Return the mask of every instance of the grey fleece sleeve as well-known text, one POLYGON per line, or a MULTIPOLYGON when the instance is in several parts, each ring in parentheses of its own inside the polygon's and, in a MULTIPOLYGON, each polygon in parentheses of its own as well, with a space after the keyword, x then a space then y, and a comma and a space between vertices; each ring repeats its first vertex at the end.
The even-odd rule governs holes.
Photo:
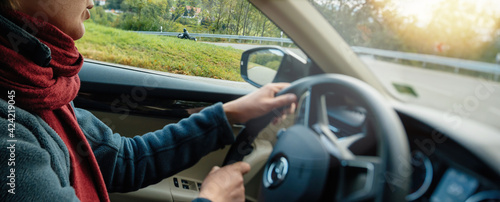
POLYGON ((165 178, 174 174, 195 164, 201 157, 234 141, 234 136, 223 110, 221 102, 204 109, 200 113, 194 114, 176 124, 169 124, 162 129, 132 138, 128 138, 112 133, 111 129, 94 116, 88 111, 76 108, 75 112, 77 119, 91 146, 96 157, 109 192, 126 192, 136 190, 158 182, 165 178))
POLYGON ((9 119, 5 102, 0 101, 0 161, 2 165, 0 168, 0 201, 54 201, 54 199, 61 201, 79 201, 74 190, 71 186, 69 177, 70 175, 69 154, 63 142, 57 135, 41 118, 33 116, 23 110, 19 109, 15 109, 15 121, 9 121, 9 119), (15 130, 9 131, 8 128, 13 128, 8 124, 15 124, 15 130), (15 135, 14 138, 9 137, 11 132, 15 135))

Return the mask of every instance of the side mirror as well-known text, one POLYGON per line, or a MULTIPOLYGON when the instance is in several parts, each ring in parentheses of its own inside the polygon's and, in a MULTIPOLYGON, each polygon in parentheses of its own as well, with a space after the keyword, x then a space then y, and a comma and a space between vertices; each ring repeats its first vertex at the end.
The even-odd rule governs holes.
POLYGON ((291 82, 305 76, 309 69, 304 66, 308 63, 303 59, 284 49, 276 47, 264 47, 260 48, 256 48, 245 51, 242 55, 240 66, 240 72, 243 79, 249 83, 257 87, 260 87, 266 84, 274 82, 291 82))

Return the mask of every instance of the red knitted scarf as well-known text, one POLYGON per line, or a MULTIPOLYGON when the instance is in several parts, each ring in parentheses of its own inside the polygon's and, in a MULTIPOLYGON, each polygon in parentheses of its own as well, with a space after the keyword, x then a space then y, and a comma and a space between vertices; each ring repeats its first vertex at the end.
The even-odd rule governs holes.
POLYGON ((16 105, 37 115, 47 122, 62 139, 68 148, 71 160, 71 183, 80 201, 109 201, 104 181, 94 155, 82 131, 77 122, 73 109, 69 103, 76 97, 80 86, 80 81, 77 74, 83 65, 83 58, 76 48, 72 39, 54 26, 39 19, 33 18, 23 13, 12 11, 1 11, 3 16, 35 37, 50 49, 51 60, 47 67, 40 66, 24 55, 20 54, 19 45, 24 42, 22 36, 3 34, 0 38, 0 87, 2 94, 0 98, 5 99, 7 90, 16 90, 16 105))

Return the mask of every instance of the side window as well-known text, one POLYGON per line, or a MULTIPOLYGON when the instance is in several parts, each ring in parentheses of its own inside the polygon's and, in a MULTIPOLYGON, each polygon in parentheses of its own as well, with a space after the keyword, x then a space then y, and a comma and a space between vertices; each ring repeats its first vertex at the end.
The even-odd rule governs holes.
POLYGON ((294 46, 290 40, 263 14, 247 1, 235 0, 96 0, 94 8, 90 10, 91 18, 85 22, 86 33, 82 39, 76 41, 76 46, 86 59, 132 66, 142 68, 179 74, 237 81, 242 81, 239 72, 239 62, 243 51, 257 45, 276 45, 288 47, 294 46))

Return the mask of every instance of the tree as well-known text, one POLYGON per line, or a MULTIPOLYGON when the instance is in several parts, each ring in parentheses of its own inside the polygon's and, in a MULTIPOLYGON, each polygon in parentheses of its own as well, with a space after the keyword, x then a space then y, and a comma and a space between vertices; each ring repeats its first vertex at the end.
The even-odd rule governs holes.
POLYGON ((120 8, 124 13, 120 15, 114 22, 108 24, 124 29, 137 30, 158 30, 159 26, 163 26, 164 30, 185 25, 193 26, 192 30, 207 30, 213 33, 220 33, 240 35, 269 36, 279 37, 280 30, 261 13, 247 1, 235 0, 169 0, 165 1, 145 0, 110 0, 108 7, 120 8), (195 12, 194 8, 200 8, 201 12, 199 15, 201 25, 189 25, 195 20, 180 18, 183 16, 194 16, 195 12), (186 9, 189 5, 189 10, 186 9))
POLYGON ((186 1, 184 0, 177 0, 177 4, 175 5, 174 10, 172 14, 172 21, 176 21, 182 16, 183 16, 186 11, 186 1))
POLYGON ((121 5, 123 1, 124 0, 107 0, 106 3, 105 8, 110 9, 120 10, 121 9, 121 5))

